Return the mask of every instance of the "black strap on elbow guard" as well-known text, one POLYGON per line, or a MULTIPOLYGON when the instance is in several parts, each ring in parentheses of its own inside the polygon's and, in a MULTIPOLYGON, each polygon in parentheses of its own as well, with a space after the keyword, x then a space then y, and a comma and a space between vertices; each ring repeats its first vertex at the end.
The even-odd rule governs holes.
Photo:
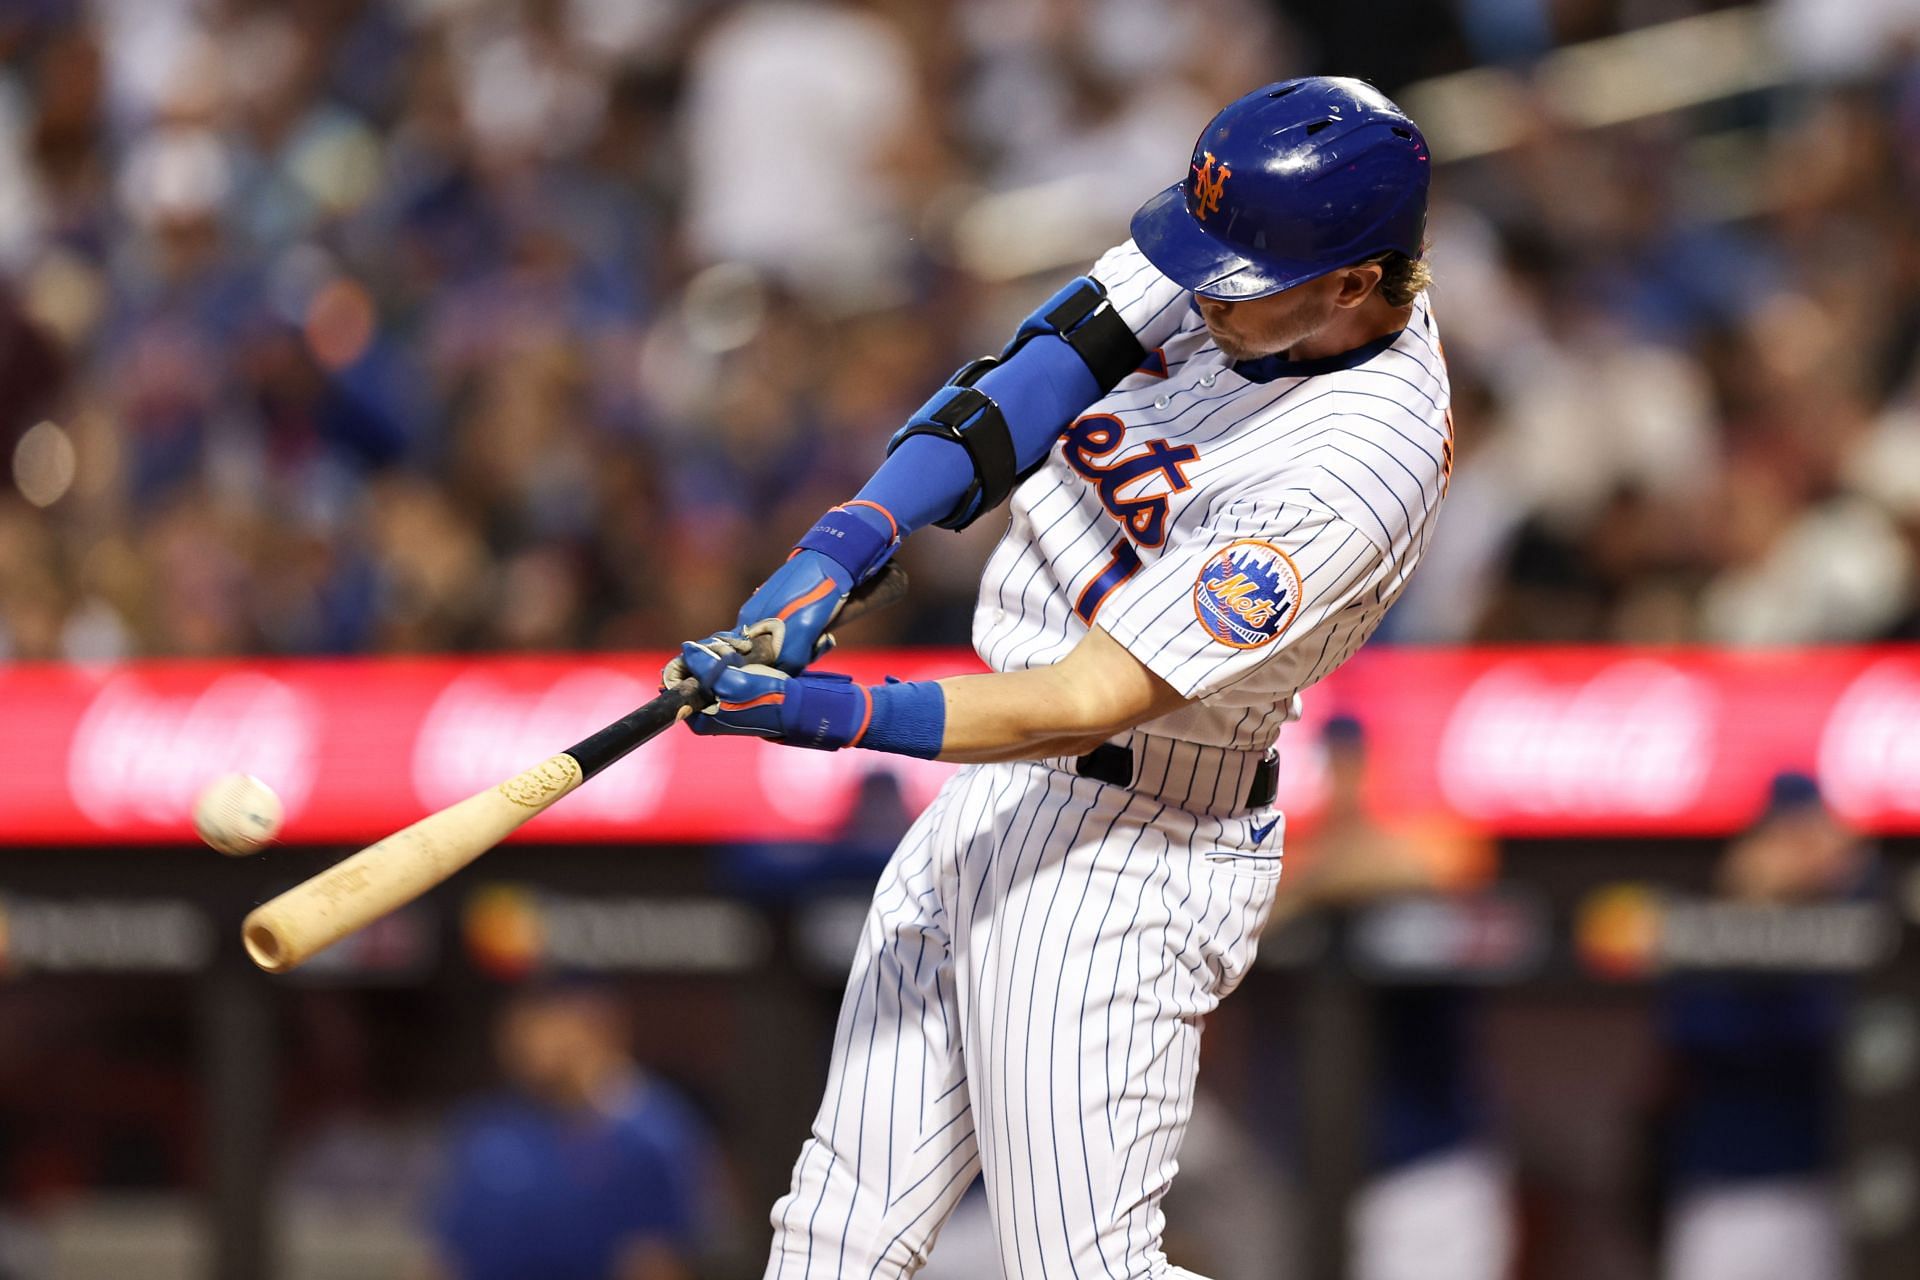
POLYGON ((1086 364, 1104 394, 1140 367, 1147 356, 1141 343, 1109 299, 1103 286, 1091 277, 1084 277, 1040 318, 1046 326, 1061 336, 1086 364))
POLYGON ((947 384, 955 391, 935 411, 906 425, 887 446, 889 456, 907 439, 922 433, 953 441, 966 450, 976 477, 949 516, 934 522, 941 527, 959 531, 1006 500, 1017 482, 1017 459, 1011 430, 998 403, 972 385, 1000 361, 989 356, 968 363, 947 384))
POLYGON ((1044 317, 1085 362, 1104 394, 1137 369, 1145 359, 1145 352, 1138 339, 1112 304, 1103 287, 1090 278, 1044 317))

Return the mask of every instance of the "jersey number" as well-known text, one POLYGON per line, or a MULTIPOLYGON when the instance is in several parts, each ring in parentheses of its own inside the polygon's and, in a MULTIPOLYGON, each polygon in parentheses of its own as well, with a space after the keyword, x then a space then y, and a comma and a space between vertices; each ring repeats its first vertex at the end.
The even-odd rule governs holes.
POLYGON ((1104 568, 1081 592, 1073 607, 1076 614, 1086 623, 1091 625, 1100 608, 1112 593, 1142 567, 1138 552, 1126 538, 1122 536, 1104 568))

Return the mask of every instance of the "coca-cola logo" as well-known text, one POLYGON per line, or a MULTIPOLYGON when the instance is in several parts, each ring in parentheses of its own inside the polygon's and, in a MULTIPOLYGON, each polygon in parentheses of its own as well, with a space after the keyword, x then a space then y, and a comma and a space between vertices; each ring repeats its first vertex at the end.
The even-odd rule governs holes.
MULTIPOLYGON (((429 709, 414 744, 411 771, 416 797, 429 810, 439 809, 515 775, 546 756, 562 750, 653 698, 658 688, 628 674, 607 668, 587 668, 562 676, 549 685, 531 690, 513 689, 491 675, 476 671, 451 681, 429 709)), ((671 738, 664 734, 643 750, 644 755, 620 763, 561 803, 568 818, 608 823, 631 823, 652 813, 667 782, 671 738)))
POLYGON ((1457 702, 1438 744, 1437 776, 1448 800, 1461 814, 1489 820, 1516 816, 1588 819, 1665 817, 1685 812, 1699 800, 1711 763, 1716 716, 1714 691, 1702 680, 1653 660, 1629 660, 1609 665, 1582 681, 1551 680, 1523 660, 1497 666, 1475 681, 1457 702))
POLYGON ((1920 815, 1920 669, 1910 660, 1888 659, 1871 666, 1850 685, 1835 704, 1823 731, 1819 747, 1818 766, 1823 793, 1836 811, 1852 821, 1868 822, 1900 815, 1920 815))
POLYGON ((67 777, 73 804, 94 823, 109 830, 139 823, 183 827, 199 790, 214 777, 241 771, 261 778, 280 795, 290 821, 298 817, 313 786, 320 723, 319 710, 297 689, 259 672, 240 671, 217 678, 202 691, 179 695, 157 692, 135 674, 113 678, 96 693, 80 719, 69 750, 67 777))

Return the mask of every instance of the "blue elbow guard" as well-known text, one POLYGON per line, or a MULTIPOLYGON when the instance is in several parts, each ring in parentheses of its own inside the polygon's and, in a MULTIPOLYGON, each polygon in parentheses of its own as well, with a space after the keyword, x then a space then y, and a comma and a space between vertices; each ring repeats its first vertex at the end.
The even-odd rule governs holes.
POLYGON ((1058 335, 1081 357, 1104 395, 1141 365, 1146 354, 1135 334, 1111 303, 1102 284, 1090 277, 1081 276, 1068 283, 1025 320, 1000 358, 1007 361, 1030 339, 1046 334, 1058 335))
MULTIPOLYGON (((1093 379, 1098 398, 1139 367, 1146 355, 1137 338, 1113 306, 1099 282, 1083 275, 1065 286, 1024 321, 1000 357, 977 360, 964 367, 922 407, 889 442, 888 456, 914 435, 930 435, 962 445, 974 474, 962 497, 936 525, 958 530, 1003 503, 1022 477, 1018 445, 1001 404, 975 384, 990 371, 1011 361, 1032 339, 1056 335, 1080 359, 1093 379)), ((1063 424, 1049 424, 1048 437, 1063 424)))
POLYGON ((943 528, 962 529, 984 512, 995 508, 1007 498, 1017 480, 1018 464, 1011 430, 999 405, 973 384, 999 361, 984 357, 965 366, 906 422, 888 444, 889 457, 906 441, 917 435, 929 435, 961 444, 975 472, 965 493, 947 516, 934 522, 943 528))

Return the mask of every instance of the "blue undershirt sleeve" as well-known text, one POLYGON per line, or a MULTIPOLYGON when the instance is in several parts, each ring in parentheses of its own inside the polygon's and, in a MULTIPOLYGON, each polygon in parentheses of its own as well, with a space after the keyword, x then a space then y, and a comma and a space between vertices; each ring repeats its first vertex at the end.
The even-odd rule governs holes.
MULTIPOLYGON (((1083 358, 1057 334, 1042 334, 1025 341, 1011 358, 987 371, 974 385, 998 404, 1012 435, 1019 470, 1024 471, 1042 458, 1067 425, 1103 394, 1083 358)), ((974 481, 974 468, 965 448, 957 442, 923 434, 910 437, 881 465, 856 498, 880 505, 894 516, 900 537, 952 515, 974 481)))

